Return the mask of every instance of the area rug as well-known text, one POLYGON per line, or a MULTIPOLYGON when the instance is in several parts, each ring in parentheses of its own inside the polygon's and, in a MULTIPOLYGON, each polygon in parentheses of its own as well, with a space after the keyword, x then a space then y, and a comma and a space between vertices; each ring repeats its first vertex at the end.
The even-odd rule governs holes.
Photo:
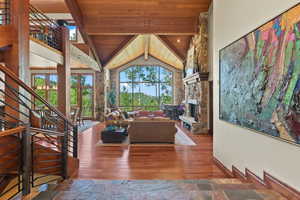
POLYGON ((124 143, 103 143, 101 139, 97 144, 97 146, 129 146, 127 145, 134 146, 172 146, 176 145, 181 146, 196 146, 196 143, 179 128, 177 127, 177 132, 175 136, 175 144, 156 143, 144 143, 134 144, 130 144, 129 139, 129 137, 125 138, 127 139, 122 142, 124 143))
POLYGON ((240 181, 231 179, 215 179, 211 180, 177 180, 173 181, 163 180, 135 180, 131 181, 113 180, 80 180, 66 181, 57 188, 57 193, 54 200, 283 200, 284 198, 274 191, 258 189, 252 184, 245 184, 240 181))

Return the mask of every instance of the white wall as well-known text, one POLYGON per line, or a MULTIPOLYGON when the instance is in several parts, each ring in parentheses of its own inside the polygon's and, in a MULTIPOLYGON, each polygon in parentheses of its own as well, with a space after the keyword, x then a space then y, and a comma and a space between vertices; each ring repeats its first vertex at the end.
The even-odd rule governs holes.
POLYGON ((219 92, 219 64, 218 51, 227 45, 263 24, 294 5, 300 2, 299 0, 215 0, 213 4, 214 15, 212 20, 213 24, 213 60, 214 72, 213 76, 214 82, 214 149, 214 156, 218 159, 230 169, 233 164, 243 172, 246 167, 262 178, 264 170, 284 182, 300 191, 300 147, 248 130, 229 124, 218 119, 219 113, 219 92))
POLYGON ((55 51, 51 50, 43 45, 40 44, 32 40, 30 40, 30 66, 33 67, 50 67, 55 66, 58 64, 62 64, 63 62, 63 55, 55 51))

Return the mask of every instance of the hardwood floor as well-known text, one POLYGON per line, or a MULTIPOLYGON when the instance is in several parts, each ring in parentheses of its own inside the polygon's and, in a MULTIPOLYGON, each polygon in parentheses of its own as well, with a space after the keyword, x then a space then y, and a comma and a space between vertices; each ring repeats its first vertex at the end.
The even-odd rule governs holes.
POLYGON ((212 137, 207 135, 201 136, 195 136, 189 133, 187 133, 194 141, 198 146, 176 146, 172 147, 168 146, 147 146, 143 147, 139 146, 124 147, 118 146, 110 147, 100 146, 96 146, 96 144, 100 139, 100 131, 104 128, 104 124, 99 124, 79 135, 79 149, 80 167, 78 173, 73 177, 80 179, 99 179, 122 180, 137 180, 142 179, 153 180, 157 179, 162 180, 191 179, 227 178, 227 176, 213 163, 212 146, 212 137))

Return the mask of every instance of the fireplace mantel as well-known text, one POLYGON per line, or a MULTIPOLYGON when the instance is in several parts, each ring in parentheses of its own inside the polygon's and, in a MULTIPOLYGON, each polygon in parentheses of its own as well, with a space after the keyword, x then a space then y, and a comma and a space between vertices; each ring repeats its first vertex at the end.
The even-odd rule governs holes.
POLYGON ((188 99, 182 102, 186 104, 191 104, 198 105, 199 103, 200 102, 196 99, 188 99))
POLYGON ((186 84, 191 84, 197 82, 204 81, 208 81, 209 73, 207 72, 196 72, 198 73, 194 73, 194 74, 187 77, 183 79, 183 82, 186 84))

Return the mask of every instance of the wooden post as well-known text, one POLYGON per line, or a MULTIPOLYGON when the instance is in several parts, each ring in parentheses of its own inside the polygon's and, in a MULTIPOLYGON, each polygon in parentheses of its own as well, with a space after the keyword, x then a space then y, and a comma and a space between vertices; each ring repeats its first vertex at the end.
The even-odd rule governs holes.
POLYGON ((22 134, 22 162, 23 166, 22 183, 23 187, 22 188, 22 193, 23 195, 27 195, 30 194, 31 190, 31 185, 30 181, 32 169, 32 137, 29 131, 29 127, 27 127, 25 131, 22 134))
MULTIPOLYGON (((15 73, 22 80, 27 84, 30 85, 29 66, 29 0, 24 0, 20 1, 12 0, 11 3, 10 10, 12 31, 11 34, 12 42, 12 46, 7 49, 4 53, 3 61, 11 71, 15 73)), ((6 106, 5 112, 15 117, 16 118, 20 118, 19 113, 12 109, 6 106)), ((6 103, 18 109, 19 108, 19 104, 11 99, 9 98, 5 98, 6 103)), ((6 77, 6 83, 11 86, 18 90, 17 84, 7 77, 6 77)), ((6 87, 5 89, 7 93, 12 94, 6 87)), ((15 121, 8 117, 7 116, 7 120, 11 121, 15 121)))
POLYGON ((60 26, 62 33, 62 49, 64 60, 63 65, 58 65, 57 67, 58 81, 58 107, 59 111, 63 113, 67 118, 70 118, 70 86, 71 88, 70 80, 71 76, 70 57, 70 49, 69 32, 68 28, 62 26, 61 28, 60 26))
POLYGON ((96 113, 95 111, 96 120, 103 121, 104 121, 105 103, 105 92, 104 94, 105 86, 105 71, 103 70, 102 72, 98 72, 98 70, 95 74, 95 101, 94 105, 95 103, 96 113))
POLYGON ((74 158, 78 158, 78 127, 76 124, 73 128, 73 156, 74 158))

